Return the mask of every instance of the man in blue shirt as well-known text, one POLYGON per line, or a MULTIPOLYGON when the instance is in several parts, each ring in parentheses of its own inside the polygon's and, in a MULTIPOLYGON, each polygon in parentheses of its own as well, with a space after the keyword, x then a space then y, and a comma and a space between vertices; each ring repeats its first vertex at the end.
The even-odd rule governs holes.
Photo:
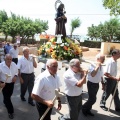
POLYGON ((8 41, 7 44, 6 43, 5 48, 6 53, 7 55, 12 47, 9 43, 8 41))

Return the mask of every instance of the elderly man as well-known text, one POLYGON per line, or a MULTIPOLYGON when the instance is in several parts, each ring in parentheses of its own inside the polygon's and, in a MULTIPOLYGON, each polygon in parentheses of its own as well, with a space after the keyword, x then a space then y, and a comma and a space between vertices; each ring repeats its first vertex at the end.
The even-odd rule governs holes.
POLYGON ((90 110, 92 109, 92 105, 96 102, 96 97, 99 87, 99 82, 103 81, 103 67, 101 65, 104 61, 105 60, 105 56, 101 54, 97 54, 96 57, 96 61, 95 65, 90 65, 89 70, 88 77, 87 75, 88 82, 87 80, 88 95, 89 96, 87 101, 86 101, 82 107, 82 111, 85 116, 90 115, 90 116, 94 116, 93 112, 92 114, 90 110))
POLYGON ((10 119, 13 119, 14 117, 13 112, 14 114, 14 110, 13 105, 11 99, 12 93, 13 95, 14 84, 17 78, 18 73, 18 69, 16 64, 12 62, 12 58, 10 54, 6 54, 5 59, 5 61, 1 63, 0 64, 0 86, 2 89, 3 97, 3 101, 7 109, 8 113, 10 119))
POLYGON ((12 61, 17 64, 18 62, 18 55, 19 51, 17 47, 17 45, 18 44, 14 43, 13 48, 10 49, 9 53, 12 57, 12 61))
MULTIPOLYGON (((120 57, 120 51, 118 49, 114 49, 112 52, 112 54, 111 58, 109 58, 106 62, 106 64, 104 72, 104 81, 103 85, 105 85, 105 88, 103 92, 101 101, 100 102, 100 106, 103 110, 107 111, 109 109, 105 106, 106 102, 106 101, 110 95, 111 94, 113 95, 115 88, 115 87, 117 83, 117 81, 120 81, 120 77, 117 77, 117 59, 119 59, 120 57)), ((120 101, 119 96, 118 89, 117 87, 116 92, 114 98, 115 109, 116 111, 120 111, 120 101)))
POLYGON ((87 70, 86 72, 84 69, 84 72, 80 66, 80 61, 77 59, 72 59, 69 64, 70 68, 69 66, 69 69, 65 72, 63 78, 64 76, 65 88, 65 93, 67 98, 69 109, 70 118, 67 118, 64 116, 59 117, 58 119, 61 120, 67 119, 68 120, 68 119, 73 120, 78 120, 78 116, 79 116, 80 109, 82 106, 82 98, 81 94, 82 94, 83 85, 86 81, 87 70))
MULTIPOLYGON (((51 114, 52 108, 54 104, 52 101, 55 96, 55 89, 59 89, 59 88, 61 85, 60 79, 59 78, 57 74, 56 74, 57 72, 58 64, 56 60, 54 59, 49 59, 46 64, 46 70, 39 75, 36 79, 34 85, 33 92, 32 90, 32 95, 31 95, 34 100, 36 100, 36 106, 39 113, 39 117, 41 118, 44 113, 49 106, 51 108, 47 115, 45 116, 44 120, 51 120, 51 114)), ((58 108, 60 111, 61 107, 61 102, 59 97, 58 99, 58 108)))
POLYGON ((19 71, 19 76, 21 84, 21 94, 20 96, 22 101, 26 101, 25 96, 25 94, 28 88, 29 97, 28 98, 28 103, 33 106, 35 106, 35 105, 32 98, 31 97, 31 93, 33 88, 35 76, 34 75, 34 68, 38 67, 37 66, 37 64, 34 57, 30 56, 29 55, 29 49, 28 47, 24 47, 23 50, 23 56, 18 60, 18 64, 17 64, 19 71))

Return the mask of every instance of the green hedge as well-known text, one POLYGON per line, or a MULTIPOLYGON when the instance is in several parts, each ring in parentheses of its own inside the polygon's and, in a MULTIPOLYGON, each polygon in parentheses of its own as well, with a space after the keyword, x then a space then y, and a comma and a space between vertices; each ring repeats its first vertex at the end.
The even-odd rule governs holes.
POLYGON ((91 48, 100 48, 101 46, 101 42, 99 41, 89 41, 85 40, 85 41, 80 43, 81 46, 83 46, 91 48))

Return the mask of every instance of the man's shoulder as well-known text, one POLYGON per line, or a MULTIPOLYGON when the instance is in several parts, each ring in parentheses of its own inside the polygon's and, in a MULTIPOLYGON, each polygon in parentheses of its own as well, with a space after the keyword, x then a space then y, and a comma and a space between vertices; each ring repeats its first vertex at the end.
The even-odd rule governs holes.
POLYGON ((63 75, 64 76, 68 76, 72 75, 72 71, 69 69, 66 71, 65 72, 63 75))
POLYGON ((24 56, 20 56, 18 60, 20 61, 24 59, 24 56))
POLYGON ((10 51, 13 51, 14 49, 15 48, 11 48, 10 51))

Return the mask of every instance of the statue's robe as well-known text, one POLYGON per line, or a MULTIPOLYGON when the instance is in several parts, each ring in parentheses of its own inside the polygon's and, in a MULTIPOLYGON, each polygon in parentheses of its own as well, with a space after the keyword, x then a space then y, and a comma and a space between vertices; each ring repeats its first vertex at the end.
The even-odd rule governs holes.
POLYGON ((67 18, 65 19, 62 18, 63 14, 64 16, 63 11, 59 11, 58 9, 55 20, 56 22, 56 26, 55 35, 62 34, 63 35, 62 38, 64 39, 66 36, 66 32, 65 23, 67 22, 67 18))

